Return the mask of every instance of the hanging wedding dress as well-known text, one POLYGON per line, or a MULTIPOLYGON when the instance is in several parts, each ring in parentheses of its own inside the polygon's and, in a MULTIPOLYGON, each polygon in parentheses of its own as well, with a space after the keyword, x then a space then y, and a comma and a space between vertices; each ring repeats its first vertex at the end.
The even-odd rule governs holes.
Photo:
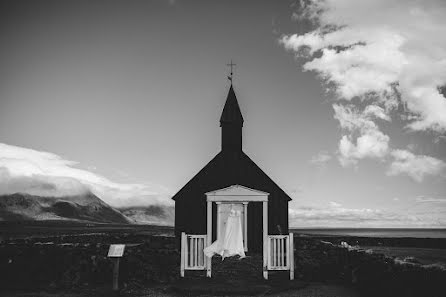
POLYGON ((237 210, 231 209, 227 222, 223 238, 219 238, 213 243, 208 247, 204 249, 204 253, 207 257, 211 258, 214 254, 218 254, 222 256, 222 258, 238 255, 242 258, 246 257, 245 256, 243 242, 243 238, 241 218, 241 212, 237 210))

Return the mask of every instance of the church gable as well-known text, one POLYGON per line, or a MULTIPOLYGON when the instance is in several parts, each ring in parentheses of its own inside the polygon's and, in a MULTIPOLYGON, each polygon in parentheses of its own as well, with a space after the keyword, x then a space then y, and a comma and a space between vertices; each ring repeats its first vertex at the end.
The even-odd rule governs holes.
POLYGON ((233 185, 228 187, 205 193, 207 194, 205 195, 212 196, 260 196, 269 195, 269 193, 252 189, 241 185, 233 185))
POLYGON ((174 195, 172 199, 176 201, 183 199, 205 200, 205 193, 232 186, 237 185, 250 189, 254 189, 261 193, 269 193, 272 199, 278 199, 290 201, 291 199, 284 191, 243 152, 237 155, 228 154, 221 152, 215 157, 186 184, 178 193, 174 195))
POLYGON ((206 193, 207 201, 214 201, 219 202, 217 201, 236 202, 263 202, 263 201, 267 202, 268 200, 269 193, 263 192, 239 185, 232 185, 232 186, 217 190, 206 193))

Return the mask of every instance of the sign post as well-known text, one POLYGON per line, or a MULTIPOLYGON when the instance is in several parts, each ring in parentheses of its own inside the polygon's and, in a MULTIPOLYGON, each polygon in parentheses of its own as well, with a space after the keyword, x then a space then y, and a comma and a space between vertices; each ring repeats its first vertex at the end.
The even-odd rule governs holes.
POLYGON ((125 247, 125 244, 113 244, 109 246, 108 257, 113 258, 114 263, 113 276, 113 291, 118 291, 119 289, 119 265, 120 259, 123 255, 125 247))
POLYGON ((119 264, 120 258, 116 257, 112 259, 114 260, 113 278, 113 291, 118 291, 119 289, 119 264))

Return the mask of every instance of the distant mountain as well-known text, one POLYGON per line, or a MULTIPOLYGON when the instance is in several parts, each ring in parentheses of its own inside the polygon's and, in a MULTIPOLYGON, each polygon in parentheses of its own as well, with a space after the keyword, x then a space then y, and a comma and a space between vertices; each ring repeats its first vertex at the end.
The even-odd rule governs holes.
POLYGON ((134 223, 139 224, 147 224, 160 225, 173 226, 174 222, 175 212, 173 206, 152 205, 150 206, 133 207, 123 208, 118 209, 134 223))
POLYGON ((66 220, 87 221, 105 223, 129 223, 130 221, 121 213, 104 202, 99 198, 93 194, 89 193, 82 195, 58 197, 43 197, 20 193, 6 195, 0 195, 0 220, 66 220))

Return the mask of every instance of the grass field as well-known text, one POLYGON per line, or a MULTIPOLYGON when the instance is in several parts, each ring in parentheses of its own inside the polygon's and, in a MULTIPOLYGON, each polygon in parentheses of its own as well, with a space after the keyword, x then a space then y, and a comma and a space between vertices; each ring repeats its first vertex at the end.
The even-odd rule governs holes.
POLYGON ((0 222, 0 239, 11 239, 30 238, 54 236, 68 235, 85 234, 105 233, 110 234, 130 233, 135 234, 156 235, 173 236, 174 232, 173 227, 169 226, 142 225, 126 224, 107 224, 63 221, 22 221, 20 222, 0 222))
MULTIPOLYGON (((110 296, 111 265, 105 256, 110 243, 122 243, 129 244, 121 263, 122 279, 127 285, 121 292, 121 296, 183 296, 173 289, 178 280, 179 266, 179 256, 173 235, 173 227, 144 225, 116 224, 101 224, 70 222, 47 222, 0 222, 0 235, 4 241, 0 246, 0 269, 3 264, 3 279, 10 279, 19 285, 6 292, 0 292, 2 296, 26 296, 49 297, 64 295, 73 297, 94 296, 110 296), (24 291, 24 281, 28 281, 28 289, 24 291), (45 263, 43 271, 41 263, 45 263)), ((391 296, 412 296, 405 291, 408 283, 424 296, 436 296, 431 293, 441 286, 444 273, 430 270, 427 275, 424 268, 414 264, 407 268, 395 268, 396 264, 380 255, 371 255, 363 252, 350 251, 339 246, 339 241, 347 241, 358 245, 363 249, 372 249, 375 254, 381 253, 414 263, 422 264, 446 263, 446 251, 440 242, 419 238, 409 239, 399 239, 395 242, 390 239, 359 237, 302 235, 296 234, 295 240, 297 273, 297 284, 305 284, 298 288, 290 288, 281 292, 268 292, 268 296, 359 296, 358 291, 365 292, 375 289, 375 297, 384 292, 395 294, 391 296), (430 295, 425 293, 425 288, 433 288, 430 295), (398 246, 377 245, 380 243, 390 243, 398 246), (440 247, 436 248, 425 248, 429 244, 440 247), (334 242, 326 245, 320 240, 334 242), (413 247, 399 246, 407 243, 413 247), (430 277, 420 279, 423 274, 430 277)), ((228 275, 240 273, 245 270, 223 270, 228 275)), ((218 269, 215 265, 216 277, 218 269)))

